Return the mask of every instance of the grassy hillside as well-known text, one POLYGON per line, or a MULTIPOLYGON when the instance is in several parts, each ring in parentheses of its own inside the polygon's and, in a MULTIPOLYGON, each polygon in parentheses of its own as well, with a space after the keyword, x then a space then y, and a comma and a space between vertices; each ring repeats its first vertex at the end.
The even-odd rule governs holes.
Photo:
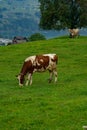
POLYGON ((83 130, 82 126, 87 124, 87 37, 82 37, 74 39, 70 39, 66 37, 61 37, 63 38, 59 38, 43 41, 31 42, 23 44, 8 46, 4 47, 0 47, 0 130, 83 130), (59 57, 58 72, 58 83, 56 84, 55 85, 53 81, 50 85, 47 81, 47 80, 49 76, 48 72, 42 73, 35 73, 33 76, 33 82, 32 86, 20 88, 18 85, 18 81, 16 79, 15 75, 19 73, 25 58, 31 55, 37 54, 41 54, 42 53, 57 53, 59 57))

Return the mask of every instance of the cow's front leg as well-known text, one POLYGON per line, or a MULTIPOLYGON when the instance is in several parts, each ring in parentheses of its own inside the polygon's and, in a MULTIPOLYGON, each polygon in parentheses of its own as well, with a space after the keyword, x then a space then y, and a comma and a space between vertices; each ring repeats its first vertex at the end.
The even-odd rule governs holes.
POLYGON ((32 82, 32 73, 29 73, 27 78, 26 85, 27 87, 29 83, 29 81, 31 86, 32 82))
POLYGON ((27 80, 25 85, 28 86, 30 79, 30 72, 27 77, 27 80))

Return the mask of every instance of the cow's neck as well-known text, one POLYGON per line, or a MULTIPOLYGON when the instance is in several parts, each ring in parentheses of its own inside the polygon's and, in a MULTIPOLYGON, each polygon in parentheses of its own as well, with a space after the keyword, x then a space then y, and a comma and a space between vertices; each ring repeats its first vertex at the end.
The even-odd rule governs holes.
POLYGON ((21 70, 20 74, 24 76, 24 74, 25 76, 28 70, 28 67, 27 69, 25 62, 21 70))

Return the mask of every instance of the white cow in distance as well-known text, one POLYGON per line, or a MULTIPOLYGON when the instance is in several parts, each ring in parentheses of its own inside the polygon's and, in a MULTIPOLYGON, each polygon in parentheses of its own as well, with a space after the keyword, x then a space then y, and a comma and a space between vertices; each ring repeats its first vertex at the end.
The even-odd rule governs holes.
POLYGON ((69 29, 70 37, 73 38, 79 36, 79 29, 78 28, 76 29, 69 29))

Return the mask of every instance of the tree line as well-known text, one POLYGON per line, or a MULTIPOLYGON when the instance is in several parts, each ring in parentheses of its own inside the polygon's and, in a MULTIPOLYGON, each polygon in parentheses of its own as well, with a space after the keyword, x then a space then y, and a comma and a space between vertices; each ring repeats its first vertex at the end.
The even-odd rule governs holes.
POLYGON ((53 29, 57 30, 69 28, 69 29, 73 29, 78 28, 87 27, 87 0, 39 0, 40 4, 40 11, 41 15, 40 22, 40 28, 49 30, 53 29))

